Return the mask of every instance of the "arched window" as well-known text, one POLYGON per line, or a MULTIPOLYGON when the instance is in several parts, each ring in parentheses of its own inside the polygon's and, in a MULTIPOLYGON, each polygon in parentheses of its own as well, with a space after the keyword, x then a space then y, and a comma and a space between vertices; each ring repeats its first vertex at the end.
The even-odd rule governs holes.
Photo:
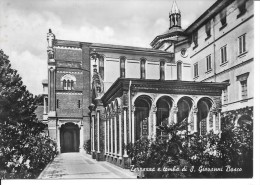
POLYGON ((125 57, 120 57, 120 78, 125 78, 125 59, 126 61, 125 57))
POLYGON ((182 80, 182 64, 183 63, 179 62, 177 64, 177 80, 182 80))
POLYGON ((104 80, 104 57, 102 56, 100 56, 99 61, 99 73, 102 79, 104 80))
POLYGON ((164 61, 160 61, 160 80, 165 80, 165 62, 164 61))
POLYGON ((141 79, 145 79, 146 77, 145 64, 146 60, 145 62, 145 59, 141 59, 140 65, 141 79))
POLYGON ((68 74, 64 75, 61 79, 61 81, 63 90, 74 90, 74 87, 76 83, 76 79, 75 76, 74 76, 70 74, 68 74))

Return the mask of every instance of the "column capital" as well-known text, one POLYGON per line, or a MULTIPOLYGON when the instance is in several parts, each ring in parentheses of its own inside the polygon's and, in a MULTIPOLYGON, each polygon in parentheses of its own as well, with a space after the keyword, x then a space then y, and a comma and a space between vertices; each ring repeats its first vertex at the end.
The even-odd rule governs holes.
POLYGON ((132 106, 132 110, 131 108, 132 113, 136 111, 136 108, 133 104, 132 106))
POLYGON ((153 105, 151 109, 153 113, 156 113, 157 112, 157 108, 156 105, 153 105))
POLYGON ((196 114, 198 113, 198 108, 196 107, 193 108, 193 113, 196 114))
POLYGON ((173 113, 177 113, 178 111, 178 107, 177 106, 173 106, 171 110, 173 113))
POLYGON ((123 106, 123 108, 122 106, 123 110, 127 110, 128 108, 128 106, 123 106))

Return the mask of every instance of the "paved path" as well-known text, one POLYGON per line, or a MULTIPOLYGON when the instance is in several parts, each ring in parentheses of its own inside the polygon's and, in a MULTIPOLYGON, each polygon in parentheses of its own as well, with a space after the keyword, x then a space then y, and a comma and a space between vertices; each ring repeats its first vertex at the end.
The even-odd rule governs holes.
POLYGON ((132 173, 129 169, 123 169, 119 167, 104 161, 98 162, 92 159, 89 155, 80 153, 62 153, 55 158, 53 162, 48 165, 40 175, 37 179, 78 179, 82 178, 86 179, 91 178, 136 178, 136 174, 132 173))

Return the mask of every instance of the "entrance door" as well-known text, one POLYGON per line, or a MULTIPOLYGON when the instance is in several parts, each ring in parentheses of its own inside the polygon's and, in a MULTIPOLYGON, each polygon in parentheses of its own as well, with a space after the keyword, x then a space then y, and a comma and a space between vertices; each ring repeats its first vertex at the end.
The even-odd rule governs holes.
POLYGON ((60 138, 61 150, 62 153, 67 152, 78 152, 79 150, 79 127, 73 123, 66 123, 66 124, 61 126, 60 132, 61 132, 60 138))
POLYGON ((74 152, 74 149, 73 142, 74 144, 73 139, 73 133, 69 131, 65 131, 64 134, 64 152, 74 152))

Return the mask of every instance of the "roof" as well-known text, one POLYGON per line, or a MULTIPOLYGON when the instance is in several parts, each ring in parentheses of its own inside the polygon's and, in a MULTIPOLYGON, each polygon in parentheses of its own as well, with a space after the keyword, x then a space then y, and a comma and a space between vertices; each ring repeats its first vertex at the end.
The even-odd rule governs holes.
POLYGON ((181 14, 180 10, 179 9, 175 0, 174 1, 172 5, 171 12, 169 13, 174 14, 181 14))
POLYGON ((156 80, 146 79, 124 78, 118 78, 106 92, 101 99, 105 106, 115 99, 115 98, 123 95, 123 92, 128 92, 129 88, 130 80, 131 82, 131 91, 140 92, 152 93, 173 94, 197 95, 220 96, 221 96, 222 90, 226 88, 230 83, 218 82, 198 82, 190 81, 168 80, 156 80))

